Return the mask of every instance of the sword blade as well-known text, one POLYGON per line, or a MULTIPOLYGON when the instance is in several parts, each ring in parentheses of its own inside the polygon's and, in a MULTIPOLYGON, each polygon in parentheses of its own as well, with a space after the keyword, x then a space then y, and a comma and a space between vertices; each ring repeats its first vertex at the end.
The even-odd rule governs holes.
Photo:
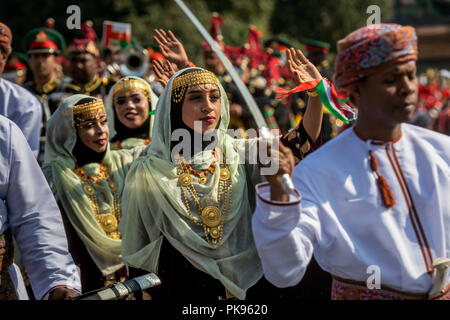
POLYGON ((191 11, 184 3, 182 0, 174 0, 175 2, 185 14, 194 25, 203 37, 208 43, 216 54, 227 70, 233 81, 235 83, 243 97, 245 102, 251 113, 253 117, 258 128, 268 128, 265 120, 259 108, 248 89, 230 62, 221 49, 203 26, 196 17, 191 11))

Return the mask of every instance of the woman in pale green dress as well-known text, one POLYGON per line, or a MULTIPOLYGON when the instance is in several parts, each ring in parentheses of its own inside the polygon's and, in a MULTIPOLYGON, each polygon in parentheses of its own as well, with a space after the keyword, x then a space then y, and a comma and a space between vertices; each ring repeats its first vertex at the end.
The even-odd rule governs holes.
POLYGON ((158 99, 148 83, 143 78, 132 76, 122 78, 111 88, 105 103, 105 107, 107 114, 110 133, 111 148, 114 150, 125 149, 130 149, 137 146, 148 145, 151 141, 151 135, 154 119, 154 112, 158 99))
POLYGON ((49 183, 62 213, 69 245, 69 250, 81 271, 82 288, 84 292, 99 288, 111 282, 124 280, 127 276, 121 254, 121 235, 117 227, 121 217, 120 198, 124 187, 125 177, 132 162, 142 152, 143 147, 130 150, 111 151, 109 145, 109 132, 106 115, 102 100, 83 95, 73 95, 63 101, 48 123, 44 165, 43 170, 49 183))
MULTIPOLYGON (((122 200, 123 216, 119 228, 123 234, 122 247, 123 258, 127 265, 145 272, 156 272, 163 283, 151 292, 154 299, 190 299, 213 300, 231 298, 275 298, 281 295, 280 291, 264 279, 262 268, 254 243, 251 228, 251 219, 255 204, 255 184, 263 180, 258 165, 241 162, 242 147, 251 145, 257 140, 237 140, 227 134, 230 116, 227 96, 214 74, 200 68, 188 68, 178 72, 171 78, 159 99, 156 111, 151 145, 134 163, 128 174, 122 200), (189 142, 184 149, 174 141, 176 135, 189 142), (217 134, 212 137, 207 134, 216 128, 217 134), (195 121, 201 121, 201 128, 195 128, 195 121), (196 137, 201 141, 195 149, 196 137)), ((293 132, 297 144, 302 145, 309 141, 313 144, 317 137, 311 140, 302 125, 293 132)), ((310 110, 316 108, 321 119, 321 103, 316 101, 310 110)), ((313 127, 320 133, 320 120, 313 127)), ((290 136, 282 141, 292 140, 290 136)))

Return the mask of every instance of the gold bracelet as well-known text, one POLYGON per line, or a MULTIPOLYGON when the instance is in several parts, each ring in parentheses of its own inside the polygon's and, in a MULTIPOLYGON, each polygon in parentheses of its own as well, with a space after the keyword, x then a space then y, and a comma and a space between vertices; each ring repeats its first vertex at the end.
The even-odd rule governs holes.
POLYGON ((306 91, 308 96, 310 97, 314 97, 318 96, 318 93, 316 89, 311 90, 313 91, 309 90, 306 91))

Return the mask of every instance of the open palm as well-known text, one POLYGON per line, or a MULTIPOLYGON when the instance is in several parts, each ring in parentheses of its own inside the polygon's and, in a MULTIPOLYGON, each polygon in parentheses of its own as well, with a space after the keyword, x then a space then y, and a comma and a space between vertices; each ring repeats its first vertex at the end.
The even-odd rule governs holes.
POLYGON ((298 85, 307 82, 317 80, 321 80, 322 76, 316 67, 303 55, 302 51, 298 49, 291 48, 287 50, 287 56, 288 68, 291 73, 295 76, 298 85))
POLYGON ((176 67, 177 70, 181 69, 187 66, 189 61, 185 50, 183 46, 177 39, 173 33, 169 29, 167 33, 162 29, 155 29, 153 38, 158 45, 164 57, 173 64, 173 67, 176 67))
POLYGON ((166 87, 169 81, 173 74, 175 74, 175 70, 172 68, 172 64, 168 61, 166 60, 164 63, 159 60, 155 60, 153 63, 153 71, 154 71, 158 81, 162 84, 163 87, 166 87))

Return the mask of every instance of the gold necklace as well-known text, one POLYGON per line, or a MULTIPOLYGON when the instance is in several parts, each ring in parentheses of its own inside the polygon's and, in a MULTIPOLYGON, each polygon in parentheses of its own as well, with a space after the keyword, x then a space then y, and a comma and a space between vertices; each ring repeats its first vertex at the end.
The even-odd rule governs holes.
POLYGON ((191 175, 192 171, 189 167, 186 166, 183 159, 180 163, 176 164, 177 174, 179 175, 178 182, 180 185, 184 200, 190 219, 197 225, 203 228, 206 240, 211 244, 216 246, 215 248, 219 247, 223 237, 224 224, 227 220, 231 209, 232 197, 232 189, 231 174, 226 164, 220 166, 220 170, 219 185, 217 197, 218 202, 220 203, 222 197, 222 208, 225 212, 224 216, 218 206, 210 205, 202 208, 198 194, 193 184, 193 180, 191 175), (196 203, 199 219, 193 216, 189 204, 187 193, 189 193, 196 203), (221 219, 223 215, 225 218, 221 219))
POLYGON ((77 167, 74 171, 80 179, 82 183, 84 192, 87 194, 91 206, 96 220, 105 232, 107 236, 113 239, 120 239, 121 235, 117 228, 120 221, 120 203, 117 191, 117 184, 112 179, 106 167, 100 164, 100 172, 96 177, 87 176, 83 169, 77 167), (106 179, 113 194, 113 206, 112 204, 113 213, 105 213, 100 215, 98 202, 95 193, 94 185, 100 183, 99 179, 106 179))

